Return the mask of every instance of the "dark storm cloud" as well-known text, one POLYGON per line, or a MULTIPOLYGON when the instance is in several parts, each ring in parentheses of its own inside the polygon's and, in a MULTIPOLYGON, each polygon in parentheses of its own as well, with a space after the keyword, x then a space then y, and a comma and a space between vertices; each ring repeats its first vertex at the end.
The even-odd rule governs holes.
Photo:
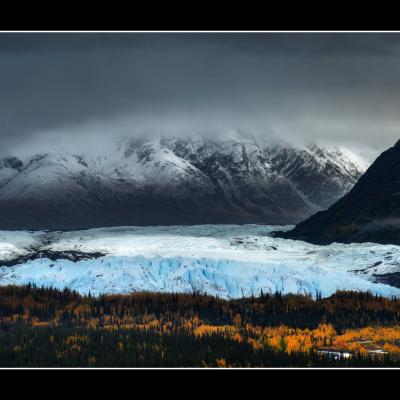
POLYGON ((173 47, 181 48, 187 46, 207 46, 209 50, 215 48, 254 53, 265 54, 277 53, 306 54, 314 55, 319 54, 367 53, 372 54, 381 53, 386 54, 398 51, 400 39, 398 33, 331 33, 327 32, 315 33, 263 33, 253 32, 243 33, 239 32, 221 33, 184 33, 164 32, 109 33, 105 32, 93 33, 62 33, 2 33, 0 37, 0 52, 14 53, 18 52, 79 51, 90 51, 102 49, 120 49, 127 48, 131 49, 143 47, 149 49, 154 48, 158 50, 173 47))
POLYGON ((155 130, 168 127, 172 131, 193 125, 205 131, 212 126, 228 126, 257 131, 266 135, 292 136, 308 140, 350 141, 372 146, 388 146, 397 138, 400 127, 400 80, 398 76, 400 65, 400 34, 378 33, 297 34, 279 33, 86 33, 1 33, 0 39, 0 146, 8 153, 63 143, 85 143, 91 148, 108 139, 146 127, 155 130))

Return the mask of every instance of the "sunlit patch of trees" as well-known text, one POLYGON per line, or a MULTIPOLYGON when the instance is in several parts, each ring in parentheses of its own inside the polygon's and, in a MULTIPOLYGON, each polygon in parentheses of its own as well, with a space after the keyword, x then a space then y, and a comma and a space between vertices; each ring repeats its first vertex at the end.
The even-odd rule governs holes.
POLYGON ((0 367, 78 366, 91 367, 223 367, 354 366, 400 366, 400 300, 386 299, 366 293, 340 292, 326 299, 295 295, 264 294, 260 296, 229 301, 200 294, 179 294, 137 293, 96 297, 80 295, 74 291, 37 288, 29 285, 22 287, 9 286, 0 288, 0 367), (347 359, 336 359, 323 355, 320 351, 349 352, 353 355, 347 359))

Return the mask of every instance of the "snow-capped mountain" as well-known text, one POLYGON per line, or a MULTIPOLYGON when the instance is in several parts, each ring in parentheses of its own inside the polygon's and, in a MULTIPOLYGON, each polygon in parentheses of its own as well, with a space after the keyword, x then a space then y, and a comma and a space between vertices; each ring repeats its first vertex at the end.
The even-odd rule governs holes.
POLYGON ((95 156, 58 154, 47 154, 37 155, 27 160, 5 159, 0 162, 0 227, 7 229, 67 229, 123 225, 182 224, 207 223, 295 223, 328 206, 349 191, 367 167, 367 163, 346 149, 320 147, 315 145, 302 146, 285 143, 260 143, 254 139, 237 134, 229 139, 191 139, 179 138, 127 139, 110 149, 109 153, 95 156))
POLYGON ((381 154, 352 189, 342 198, 335 203, 327 210, 317 213, 298 225, 293 231, 285 233, 285 237, 309 241, 315 243, 325 244, 335 242, 370 242, 400 244, 400 140, 395 145, 381 154))
POLYGON ((267 147, 265 150, 278 172, 286 177, 304 194, 308 201, 322 208, 326 208, 330 206, 335 198, 336 200, 351 189, 361 173, 365 172, 369 165, 366 161, 349 150, 345 148, 334 147, 330 148, 324 148, 313 144, 308 146, 293 147, 285 145, 278 145, 267 147))

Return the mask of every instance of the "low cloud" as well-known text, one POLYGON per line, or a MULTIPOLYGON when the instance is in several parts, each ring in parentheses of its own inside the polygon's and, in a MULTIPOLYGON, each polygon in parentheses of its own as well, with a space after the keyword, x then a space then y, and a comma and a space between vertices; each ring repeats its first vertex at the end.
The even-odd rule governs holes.
POLYGON ((266 138, 276 136, 286 139, 347 144, 354 147, 382 150, 398 140, 400 129, 400 81, 397 76, 400 66, 400 34, 127 34, 33 34, 0 34, 0 145, 4 154, 24 154, 58 149, 72 151, 101 151, 109 142, 128 135, 195 135, 214 136, 216 132, 229 132, 238 130, 266 138))

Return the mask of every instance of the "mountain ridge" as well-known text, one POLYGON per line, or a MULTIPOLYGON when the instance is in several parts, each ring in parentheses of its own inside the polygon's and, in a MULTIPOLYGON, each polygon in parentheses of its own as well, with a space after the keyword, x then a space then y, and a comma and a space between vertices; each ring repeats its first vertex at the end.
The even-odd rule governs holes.
POLYGON ((231 139, 213 139, 158 138, 148 139, 128 138, 106 154, 91 156, 45 153, 31 157, 25 163, 15 158, 12 162, 13 168, 0 163, 0 191, 0 229, 81 229, 101 226, 216 223, 251 223, 286 224, 296 223, 315 212, 326 207, 351 188, 364 171, 367 164, 346 149, 326 148, 314 145, 302 146, 285 143, 261 144, 254 139, 238 135, 231 139))
POLYGON ((400 140, 395 145, 381 154, 348 193, 331 206, 328 210, 319 212, 299 224, 291 231, 282 234, 284 237, 303 240, 320 244, 328 244, 335 241, 342 242, 363 242, 368 241, 386 244, 400 244, 400 140))

